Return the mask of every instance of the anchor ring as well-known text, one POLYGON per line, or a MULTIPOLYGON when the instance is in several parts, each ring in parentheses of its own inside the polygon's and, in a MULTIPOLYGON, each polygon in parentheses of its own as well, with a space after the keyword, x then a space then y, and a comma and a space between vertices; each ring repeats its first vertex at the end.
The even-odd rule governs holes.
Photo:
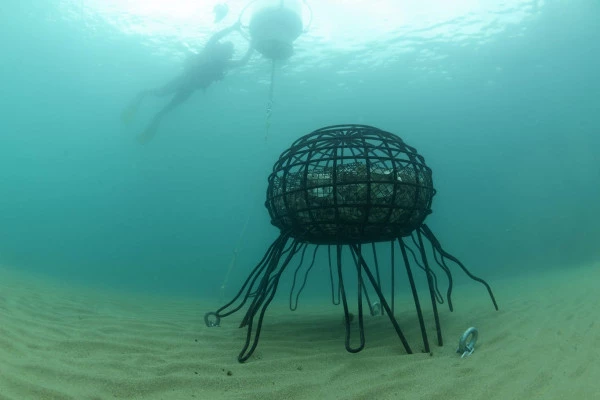
POLYGON ((371 315, 374 316, 379 315, 381 312, 381 306, 379 302, 378 301, 374 301, 371 305, 371 315))
POLYGON ((471 355, 474 352, 476 343, 478 338, 478 330, 474 327, 470 327, 463 333, 459 341, 459 345, 456 353, 462 354, 461 358, 471 355))
POLYGON ((220 318, 218 314, 214 312, 207 312, 204 317, 204 321, 207 327, 219 327, 220 325, 220 318), (214 320, 211 320, 211 317, 214 317, 214 320))

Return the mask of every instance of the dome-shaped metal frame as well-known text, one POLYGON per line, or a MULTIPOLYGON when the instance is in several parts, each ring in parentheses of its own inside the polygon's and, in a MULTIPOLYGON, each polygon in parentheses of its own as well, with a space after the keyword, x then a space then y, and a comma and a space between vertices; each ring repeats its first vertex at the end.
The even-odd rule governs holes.
POLYGON ((271 217, 270 223, 299 240, 317 244, 354 244, 385 241, 408 235, 420 226, 431 211, 432 200, 435 193, 432 180, 432 171, 414 148, 405 144, 400 137, 373 127, 364 125, 334 125, 317 130, 297 140, 281 155, 268 179, 267 199, 265 204, 271 217))

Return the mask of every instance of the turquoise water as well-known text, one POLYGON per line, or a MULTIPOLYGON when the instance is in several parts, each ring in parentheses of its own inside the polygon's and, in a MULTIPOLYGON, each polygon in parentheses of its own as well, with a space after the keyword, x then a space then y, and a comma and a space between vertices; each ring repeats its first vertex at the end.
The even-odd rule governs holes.
MULTIPOLYGON (((267 141, 265 127, 271 65, 256 54, 250 64, 199 93, 165 118, 155 140, 142 147, 134 139, 164 103, 164 98, 146 102, 131 126, 123 126, 119 114, 138 91, 161 85, 180 72, 186 52, 200 49, 211 34, 236 20, 245 3, 230 2, 230 15, 220 24, 213 23, 210 11, 215 2, 153 2, 7 0, 0 11, 1 86, 0 105, 0 264, 68 280, 114 288, 200 296, 217 296, 236 248, 239 252, 227 287, 232 291, 278 235, 263 205, 267 175, 278 156, 297 138, 323 126, 347 123, 370 124, 397 134, 423 154, 433 170, 437 193, 428 222, 445 247, 481 276, 492 279, 531 270, 567 267, 598 260, 600 231, 600 134, 600 27, 600 3, 595 0, 556 1, 468 2, 453 9, 431 0, 416 8, 412 2, 381 1, 374 8, 368 0, 350 2, 339 12, 340 0, 313 4, 313 20, 307 32, 296 41, 296 54, 275 70, 273 115, 267 141)), ((329 284, 318 270, 308 291, 319 292, 329 284)))

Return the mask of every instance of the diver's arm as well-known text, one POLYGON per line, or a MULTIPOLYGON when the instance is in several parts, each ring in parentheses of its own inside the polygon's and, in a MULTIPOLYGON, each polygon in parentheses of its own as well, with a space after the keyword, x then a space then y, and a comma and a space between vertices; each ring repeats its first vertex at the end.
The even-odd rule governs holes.
POLYGON ((238 60, 234 60, 229 62, 228 65, 229 68, 235 68, 243 66, 249 61, 252 56, 254 49, 252 45, 250 45, 246 53, 242 58, 238 60))
POLYGON ((239 21, 228 27, 214 34, 209 40, 205 46, 205 48, 212 46, 220 40, 235 30, 239 29, 240 25, 239 21))

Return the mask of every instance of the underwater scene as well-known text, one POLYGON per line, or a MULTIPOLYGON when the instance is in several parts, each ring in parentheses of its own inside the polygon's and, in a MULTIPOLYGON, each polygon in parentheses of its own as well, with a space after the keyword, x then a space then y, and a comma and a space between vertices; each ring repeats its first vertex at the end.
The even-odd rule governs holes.
POLYGON ((600 399, 600 331, 598 294, 600 284, 600 3, 596 0, 48 0, 4 0, 0 16, 0 400, 99 399, 445 399, 600 399))

